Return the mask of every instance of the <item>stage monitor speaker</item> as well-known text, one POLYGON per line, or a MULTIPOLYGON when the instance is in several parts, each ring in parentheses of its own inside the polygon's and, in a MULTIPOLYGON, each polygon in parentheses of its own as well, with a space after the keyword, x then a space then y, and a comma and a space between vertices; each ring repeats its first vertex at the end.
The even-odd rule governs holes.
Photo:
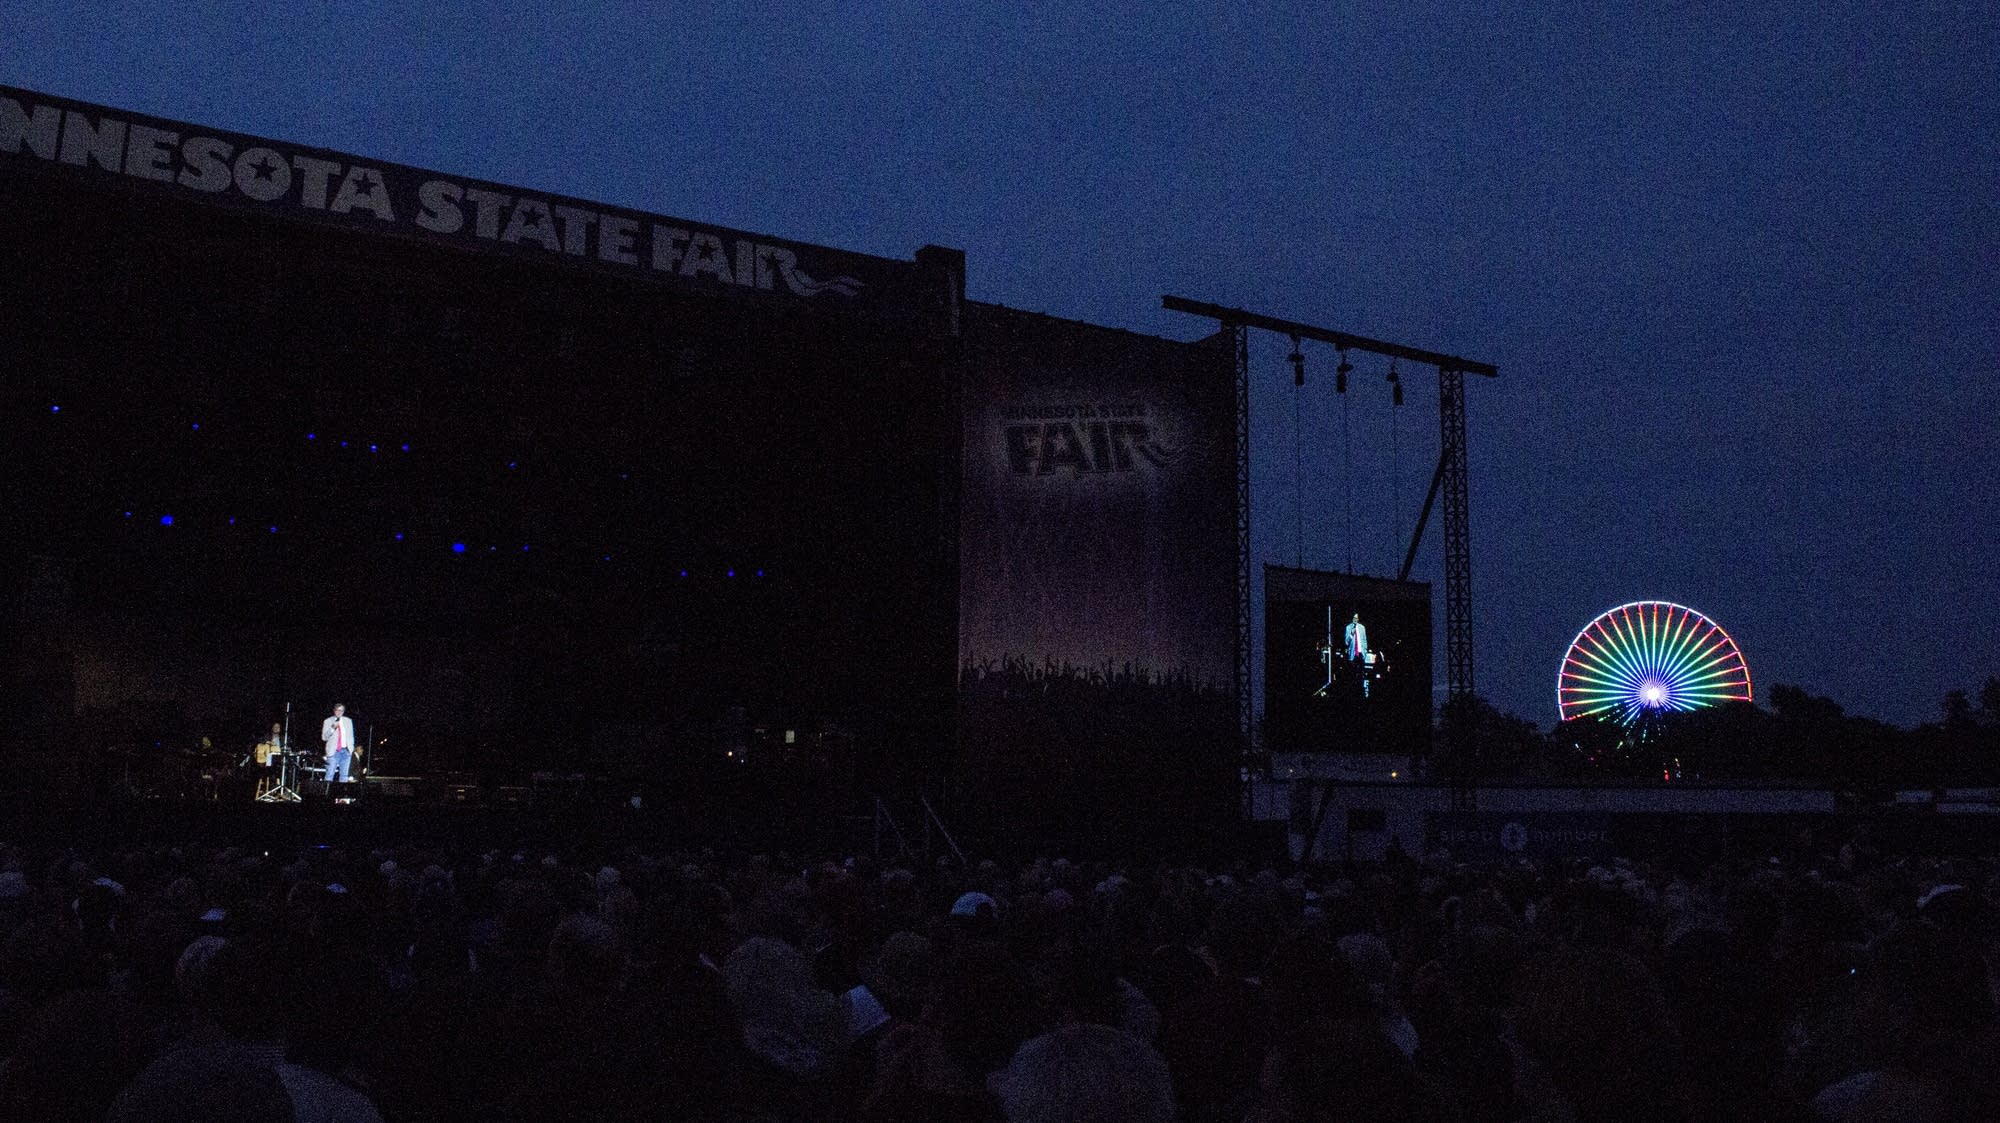
POLYGON ((415 777, 389 776, 371 776, 366 778, 367 793, 369 798, 385 802, 415 802, 419 797, 419 780, 415 777))
POLYGON ((300 782, 298 790, 304 802, 314 804, 326 803, 343 800, 361 800, 367 793, 371 785, 357 779, 342 783, 309 778, 300 782))

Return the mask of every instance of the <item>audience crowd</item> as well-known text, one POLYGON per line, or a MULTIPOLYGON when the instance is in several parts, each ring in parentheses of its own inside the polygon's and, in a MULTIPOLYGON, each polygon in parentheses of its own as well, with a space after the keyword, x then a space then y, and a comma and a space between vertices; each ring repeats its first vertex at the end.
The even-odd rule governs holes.
POLYGON ((492 851, 411 845, 277 852, 144 845, 85 855, 20 844, 0 848, 0 1119, 97 1121, 252 1120, 1135 1121, 1262 1123, 1351 1120, 2000 1120, 2000 1036, 1995 1030, 1996 862, 1878 852, 1860 835, 1830 853, 1671 867, 1614 860, 1463 866, 1443 853, 1301 870, 1034 861, 1020 865, 691 852, 492 851))

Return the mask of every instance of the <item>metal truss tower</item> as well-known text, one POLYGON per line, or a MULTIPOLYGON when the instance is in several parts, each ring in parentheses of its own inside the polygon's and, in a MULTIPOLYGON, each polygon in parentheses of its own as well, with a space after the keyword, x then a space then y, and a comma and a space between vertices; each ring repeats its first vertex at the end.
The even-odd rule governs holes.
POLYGON ((1472 622, 1469 493, 1464 375, 1497 376, 1494 365, 1233 308, 1168 295, 1162 298, 1163 308, 1213 319, 1230 337, 1235 363, 1237 487, 1237 658, 1238 720, 1245 752, 1253 748, 1254 707, 1250 689, 1251 645, 1251 596, 1249 498, 1249 330, 1255 328, 1330 344, 1344 353, 1351 349, 1436 366, 1439 374, 1440 459, 1408 545, 1400 579, 1409 578, 1431 510, 1442 494, 1447 684, 1444 760, 1454 810, 1471 811, 1476 800, 1477 750, 1467 720, 1475 690, 1472 622))
POLYGON ((1475 692, 1472 634, 1470 535, 1464 371, 1439 365, 1440 466, 1437 475, 1443 500, 1443 544, 1445 587, 1445 630, 1447 677, 1447 761, 1453 810, 1472 811, 1475 801, 1476 749, 1468 724, 1470 705, 1475 692))
POLYGON ((1236 587, 1237 603, 1235 669, 1240 746, 1244 755, 1255 751, 1254 705, 1251 680, 1252 656, 1252 578, 1250 524, 1249 328, 1244 324, 1225 325, 1231 334, 1235 368, 1236 545, 1237 559, 1236 587))

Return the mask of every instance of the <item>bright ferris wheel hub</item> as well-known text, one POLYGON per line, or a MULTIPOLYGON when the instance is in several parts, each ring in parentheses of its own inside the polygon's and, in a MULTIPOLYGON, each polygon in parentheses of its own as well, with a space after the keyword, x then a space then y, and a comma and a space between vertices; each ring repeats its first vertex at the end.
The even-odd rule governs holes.
POLYGON ((1753 700, 1749 671, 1736 644, 1721 627, 1698 611, 1666 601, 1638 601, 1619 606, 1600 615, 1579 633, 1566 654, 1558 677, 1558 703, 1561 720, 1590 716, 1613 718, 1630 724, 1644 711, 1686 711, 1733 701, 1753 700))

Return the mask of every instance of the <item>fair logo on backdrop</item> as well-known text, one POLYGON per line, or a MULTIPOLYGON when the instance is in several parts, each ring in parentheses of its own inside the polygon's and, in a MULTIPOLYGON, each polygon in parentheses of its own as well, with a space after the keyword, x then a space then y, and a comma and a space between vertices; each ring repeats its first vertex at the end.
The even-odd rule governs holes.
POLYGON ((1002 443, 1009 471, 1016 476, 1069 478, 1138 472, 1168 468, 1178 453, 1162 442, 1158 425, 1141 402, 1119 401, 1042 403, 1002 412, 1002 443))

